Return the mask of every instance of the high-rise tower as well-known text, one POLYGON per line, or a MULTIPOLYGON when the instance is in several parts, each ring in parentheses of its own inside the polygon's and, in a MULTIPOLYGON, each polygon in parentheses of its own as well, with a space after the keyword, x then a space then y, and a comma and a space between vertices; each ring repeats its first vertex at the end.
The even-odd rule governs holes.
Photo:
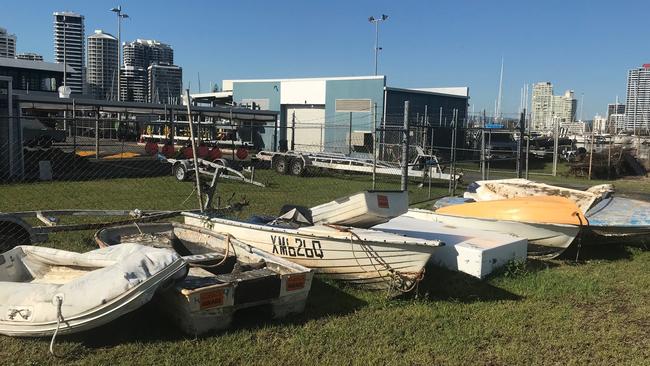
POLYGON ((54 41, 55 61, 58 63, 64 63, 74 69, 74 72, 67 73, 65 80, 66 86, 70 87, 72 93, 80 94, 84 92, 84 68, 85 64, 84 41, 84 35, 85 31, 84 24, 84 16, 76 13, 68 12, 54 12, 54 41))
POLYGON ((117 100, 118 74, 117 75, 118 52, 118 40, 112 35, 104 32, 100 30, 96 30, 94 34, 88 36, 88 55, 87 78, 88 88, 91 95, 96 99, 109 100, 117 100))

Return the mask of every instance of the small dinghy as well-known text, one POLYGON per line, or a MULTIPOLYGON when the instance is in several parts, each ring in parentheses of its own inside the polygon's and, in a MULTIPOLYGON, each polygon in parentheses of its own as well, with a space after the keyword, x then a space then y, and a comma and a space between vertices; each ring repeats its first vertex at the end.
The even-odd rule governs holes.
POLYGON ((138 308, 149 301, 160 287, 185 276, 187 267, 184 261, 173 251, 132 244, 125 244, 83 253, 78 253, 42 247, 28 246, 18 246, 0 255, 0 333, 5 335, 32 337, 74 333, 100 326, 138 308))
POLYGON ((438 240, 415 238, 377 230, 346 226, 342 224, 354 222, 364 226, 378 225, 404 213, 409 205, 407 193, 394 194, 378 191, 364 192, 310 209, 296 206, 285 206, 278 217, 253 216, 247 222, 193 213, 182 213, 187 224, 203 227, 219 233, 227 233, 247 244, 312 269, 330 278, 370 289, 395 289, 409 292, 423 277, 424 267, 434 251, 445 243, 438 240), (313 221, 313 212, 317 213, 318 222, 313 221))
POLYGON ((530 255, 535 256, 553 257, 562 253, 574 240, 579 233, 582 227, 588 225, 588 221, 577 206, 570 200, 560 197, 524 197, 502 200, 444 205, 435 211, 413 209, 408 211, 405 216, 437 222, 457 227, 463 227, 511 234, 528 239, 528 251, 530 255))
POLYGON ((182 255, 184 260, 190 264, 190 269, 186 278, 160 294, 157 300, 161 308, 178 327, 187 334, 197 335, 210 331, 222 330, 230 326, 234 313, 238 310, 255 306, 269 306, 273 318, 279 318, 304 311, 306 302, 311 286, 313 272, 309 269, 249 246, 227 235, 212 232, 203 228, 177 223, 152 223, 105 228, 96 233, 95 239, 100 247, 112 246, 123 242, 135 242, 160 248, 170 248, 182 255))

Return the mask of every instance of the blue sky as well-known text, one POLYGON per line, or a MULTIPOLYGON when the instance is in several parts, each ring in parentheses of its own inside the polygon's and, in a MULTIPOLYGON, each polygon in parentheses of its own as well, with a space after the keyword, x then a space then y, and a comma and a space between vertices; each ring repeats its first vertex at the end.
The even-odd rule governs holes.
POLYGON ((371 15, 389 14, 390 18, 380 26, 380 44, 384 49, 380 56, 379 73, 387 75, 389 85, 399 87, 469 86, 473 109, 493 111, 497 93, 501 57, 505 58, 503 112, 517 112, 521 87, 526 83, 553 81, 556 95, 573 88, 579 100, 584 92, 584 119, 591 119, 595 113, 605 113, 607 102, 613 102, 617 94, 624 100, 627 70, 650 61, 648 17, 650 6, 648 1, 525 1, 520 0, 392 1, 185 1, 22 1, 4 1, 0 17, 0 25, 18 36, 18 52, 39 52, 48 60, 53 60, 52 12, 67 10, 85 14, 87 34, 98 28, 116 34, 116 17, 107 10, 119 3, 132 18, 123 23, 122 41, 138 38, 155 39, 171 44, 175 51, 175 62, 184 68, 184 83, 197 91, 199 73, 203 92, 208 89, 210 82, 221 83, 221 79, 373 75, 374 28, 366 19, 371 15))

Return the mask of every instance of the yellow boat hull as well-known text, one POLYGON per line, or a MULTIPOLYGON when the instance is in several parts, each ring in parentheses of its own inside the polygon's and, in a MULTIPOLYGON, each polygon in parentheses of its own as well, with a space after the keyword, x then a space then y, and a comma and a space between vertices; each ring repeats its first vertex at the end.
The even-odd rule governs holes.
POLYGON ((435 212, 438 214, 485 219, 531 223, 546 224, 557 224, 583 226, 588 225, 588 221, 578 206, 572 201, 566 198, 554 196, 535 196, 533 197, 523 197, 501 200, 485 201, 453 205, 440 208, 435 212))

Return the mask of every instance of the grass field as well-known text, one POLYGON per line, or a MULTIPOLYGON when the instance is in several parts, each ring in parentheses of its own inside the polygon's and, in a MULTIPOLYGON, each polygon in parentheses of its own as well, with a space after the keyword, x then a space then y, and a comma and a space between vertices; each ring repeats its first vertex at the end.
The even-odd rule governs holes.
MULTIPOLYGON (((526 265, 514 265, 484 281, 431 267, 416 296, 388 300, 384 293, 364 291, 321 280, 315 280, 305 313, 278 321, 270 321, 254 311, 239 314, 234 329, 198 338, 184 337, 171 326, 153 305, 148 305, 102 328, 57 340, 56 350, 63 358, 52 358, 47 351, 49 339, 21 339, 0 337, 0 359, 3 364, 172 364, 273 364, 277 365, 334 364, 618 364, 642 365, 650 362, 650 252, 641 248, 622 247, 582 250, 582 260, 529 261, 526 265)), ((2 186, 0 190, 0 211, 64 208, 176 209, 196 207, 191 183, 178 183, 170 177, 25 184, 2 186)), ((311 206, 356 191, 370 188, 369 178, 363 176, 287 177, 259 171, 258 179, 269 184, 268 189, 232 183, 220 183, 220 195, 224 203, 234 192, 237 198, 246 197, 251 203, 241 214, 277 212, 282 204, 289 202, 311 206)), ((54 234, 45 245, 80 251, 93 250, 92 232, 54 234)), ((648 181, 616 182, 620 192, 632 194, 650 192, 648 181)), ((411 184, 411 202, 421 202, 427 198, 427 189, 411 184)), ((433 186, 432 196, 445 195, 447 187, 445 183, 433 186)), ((399 181, 383 179, 380 188, 397 188, 399 181)), ((587 181, 563 179, 563 183, 587 185, 587 181)))

